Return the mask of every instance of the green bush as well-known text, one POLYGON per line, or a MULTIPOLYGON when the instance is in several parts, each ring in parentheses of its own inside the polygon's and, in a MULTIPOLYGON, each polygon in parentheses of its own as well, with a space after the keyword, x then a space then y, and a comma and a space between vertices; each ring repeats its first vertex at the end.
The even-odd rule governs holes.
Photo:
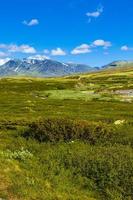
POLYGON ((73 152, 71 156, 71 162, 70 162, 70 158, 69 156, 68 163, 73 163, 71 164, 74 168, 74 173, 81 173, 82 177, 86 177, 92 181, 94 181, 94 183, 97 189, 104 195, 104 199, 110 199, 114 200, 115 198, 118 199, 118 195, 124 197, 119 200, 131 198, 133 193, 133 173, 132 175, 133 167, 133 156, 132 149, 122 146, 118 145, 120 146, 108 147, 101 147, 89 149, 85 151, 81 151, 83 150, 73 152))
POLYGON ((23 161, 27 159, 29 159, 33 157, 32 153, 29 152, 29 151, 22 148, 20 150, 12 151, 9 150, 5 151, 0 151, 0 157, 2 157, 6 159, 11 159, 12 161, 12 159, 16 160, 23 161))
POLYGON ((34 122, 30 124, 27 130, 22 133, 22 136, 26 138, 31 138, 36 140, 40 142, 56 142, 63 141, 67 142, 75 140, 81 140, 89 142, 91 144, 95 144, 100 142, 106 142, 110 141, 114 139, 116 135, 115 132, 115 128, 107 124, 106 124, 99 122, 99 123, 83 121, 79 121, 64 119, 45 119, 40 121, 34 122))
POLYGON ((45 170, 44 174, 47 176, 48 173, 57 176, 62 176, 62 169, 66 169, 64 171, 70 172, 72 178, 72 182, 78 181, 76 177, 84 178, 84 184, 82 185, 83 189, 91 190, 97 192, 101 195, 100 199, 105 200, 127 200, 132 199, 133 189, 133 153, 132 148, 123 145, 105 146, 104 147, 100 146, 94 146, 86 144, 82 142, 75 142, 68 144, 61 144, 50 146, 49 150, 45 150, 46 154, 40 152, 39 156, 43 163, 45 163, 45 170))

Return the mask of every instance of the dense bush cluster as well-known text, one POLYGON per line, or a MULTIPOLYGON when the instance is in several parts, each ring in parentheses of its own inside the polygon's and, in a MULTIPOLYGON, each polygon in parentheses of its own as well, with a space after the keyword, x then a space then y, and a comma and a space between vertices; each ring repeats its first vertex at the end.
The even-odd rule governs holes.
POLYGON ((79 121, 64 119, 45 119, 40 121, 34 122, 30 124, 28 129, 26 129, 23 134, 22 132, 23 137, 27 138, 31 138, 36 140, 40 142, 56 142, 63 141, 67 142, 75 140, 80 140, 89 142, 91 144, 106 142, 113 140, 116 136, 116 132, 114 127, 108 124, 106 124, 99 122, 99 123, 83 121, 79 121))
MULTIPOLYGON (((80 182, 83 188, 88 190, 92 190, 96 191, 102 195, 100 199, 107 200, 127 200, 132 199, 133 189, 133 154, 132 149, 126 146, 120 145, 114 145, 109 147, 97 146, 93 146, 79 142, 76 142, 69 145, 67 144, 59 144, 58 146, 50 147, 49 152, 48 151, 40 153, 41 160, 43 160, 43 163, 48 163, 44 166, 51 171, 48 172, 60 176, 62 170, 60 169, 65 169, 65 171, 69 171, 72 177, 75 182, 80 176, 80 181, 84 178, 84 183, 80 182)), ((47 169, 46 172, 47 174, 47 169)))

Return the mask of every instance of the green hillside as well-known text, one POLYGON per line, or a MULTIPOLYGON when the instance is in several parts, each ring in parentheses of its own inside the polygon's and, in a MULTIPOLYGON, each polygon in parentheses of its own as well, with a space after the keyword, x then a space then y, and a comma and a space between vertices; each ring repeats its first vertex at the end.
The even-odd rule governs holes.
POLYGON ((34 199, 45 200, 106 200, 131 200, 133 197, 133 145, 133 69, 130 65, 125 67, 105 70, 93 73, 76 75, 60 78, 15 78, 0 78, 0 181, 0 198, 10 200, 29 200, 34 199))
POLYGON ((119 61, 115 61, 111 63, 104 66, 102 67, 105 68, 109 69, 112 68, 117 68, 121 67, 119 68, 132 67, 133 65, 133 61, 121 60, 119 61))

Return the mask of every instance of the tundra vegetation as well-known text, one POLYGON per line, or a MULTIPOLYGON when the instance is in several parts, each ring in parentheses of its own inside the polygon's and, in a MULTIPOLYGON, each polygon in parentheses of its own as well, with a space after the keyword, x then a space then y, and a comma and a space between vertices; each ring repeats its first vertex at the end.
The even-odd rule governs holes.
POLYGON ((32 78, 28 77, 14 78, 9 77, 0 79, 0 198, 4 200, 56 200, 128 200, 133 200, 133 71, 132 67, 126 67, 124 68, 110 69, 95 73, 77 75, 59 78, 32 78))

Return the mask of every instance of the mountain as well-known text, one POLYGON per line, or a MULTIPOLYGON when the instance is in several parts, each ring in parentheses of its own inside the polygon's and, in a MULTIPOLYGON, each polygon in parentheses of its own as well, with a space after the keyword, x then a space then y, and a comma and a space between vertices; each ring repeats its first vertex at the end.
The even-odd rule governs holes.
POLYGON ((87 65, 83 64, 67 63, 60 62, 48 59, 42 59, 44 60, 36 59, 30 59, 26 58, 28 59, 21 59, 23 60, 17 59, 10 60, 3 65, 0 66, 0 75, 1 77, 8 76, 25 76, 44 77, 57 77, 62 76, 75 74, 82 73, 86 73, 96 71, 100 69, 103 70, 110 69, 115 70, 121 68, 133 67, 133 61, 124 61, 126 60, 119 61, 115 61, 107 65, 100 67, 102 68, 95 67, 91 67, 87 65))
POLYGON ((119 61, 115 61, 102 67, 101 69, 107 69, 112 68, 125 67, 133 67, 133 61, 130 61, 123 60, 119 61))
POLYGON ((33 59, 24 59, 20 60, 14 59, 15 60, 10 60, 6 63, 4 65, 0 66, 0 76, 30 76, 47 77, 51 77, 60 76, 69 75, 77 73, 83 73, 93 71, 95 71, 99 68, 93 68, 87 65, 81 64, 68 63, 64 63, 48 59, 41 60, 33 59))

